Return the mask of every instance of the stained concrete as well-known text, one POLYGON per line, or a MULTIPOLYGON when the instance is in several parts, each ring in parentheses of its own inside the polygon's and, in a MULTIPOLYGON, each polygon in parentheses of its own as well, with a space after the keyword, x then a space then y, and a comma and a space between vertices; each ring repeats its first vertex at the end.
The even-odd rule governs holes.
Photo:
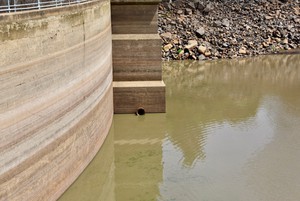
POLYGON ((113 114, 112 65, 112 54, 110 11, 110 2, 106 0, 102 0, 91 3, 48 9, 0 15, 0 44, 1 48, 0 61, 0 184, 0 201, 27 200, 56 200, 78 176, 92 159, 102 144, 107 135, 111 125, 113 114))
POLYGON ((137 81, 158 80, 162 80, 161 55, 161 40, 158 34, 113 34, 113 53, 112 51, 113 58, 113 77, 114 81, 137 81))
POLYGON ((125 113, 134 114, 138 108, 143 108, 146 113, 160 113, 165 112, 165 84, 161 81, 127 81, 117 82, 113 82, 114 98, 114 109, 115 113, 121 113, 119 114, 125 113))

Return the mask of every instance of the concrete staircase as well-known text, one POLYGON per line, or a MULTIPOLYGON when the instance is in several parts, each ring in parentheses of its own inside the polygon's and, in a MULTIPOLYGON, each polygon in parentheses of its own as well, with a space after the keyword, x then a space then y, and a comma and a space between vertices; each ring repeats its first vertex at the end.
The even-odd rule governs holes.
POLYGON ((157 6, 160 1, 156 0, 111 0, 112 39, 113 73, 114 113, 135 113, 140 107, 147 113, 158 113, 165 112, 165 85, 162 80, 161 57, 161 40, 157 32, 157 6))

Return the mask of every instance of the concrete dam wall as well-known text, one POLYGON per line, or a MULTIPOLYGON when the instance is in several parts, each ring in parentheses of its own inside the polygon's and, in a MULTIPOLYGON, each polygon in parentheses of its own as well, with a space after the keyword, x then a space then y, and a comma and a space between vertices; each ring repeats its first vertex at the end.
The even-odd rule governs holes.
POLYGON ((56 200, 77 177, 89 163, 101 146, 110 128, 113 114, 112 53, 112 45, 110 3, 108 0, 100 0, 91 2, 64 7, 13 13, 0 15, 0 138, 0 201, 27 200, 56 200))

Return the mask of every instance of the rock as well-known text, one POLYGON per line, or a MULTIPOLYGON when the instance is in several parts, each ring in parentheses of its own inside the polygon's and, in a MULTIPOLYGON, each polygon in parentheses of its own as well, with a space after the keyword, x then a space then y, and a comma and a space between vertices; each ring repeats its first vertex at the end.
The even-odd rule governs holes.
POLYGON ((206 15, 212 11, 213 9, 214 8, 212 3, 210 1, 210 4, 209 2, 203 10, 203 14, 207 14, 206 15))
POLYGON ((187 4, 191 9, 195 9, 196 7, 195 8, 195 3, 193 2, 188 2, 188 4, 187 4))
POLYGON ((245 47, 241 47, 239 50, 239 54, 247 54, 247 51, 245 47))
POLYGON ((190 59, 196 60, 198 58, 194 55, 192 55, 191 54, 190 59))
POLYGON ((193 11, 192 13, 192 9, 188 8, 186 8, 185 11, 185 15, 192 15, 193 11))
POLYGON ((245 26, 246 30, 250 30, 251 28, 251 27, 247 25, 245 26))
POLYGON ((294 22, 296 23, 300 23, 300 18, 294 18, 294 22))
POLYGON ((231 55, 230 58, 233 59, 237 58, 237 55, 235 54, 233 55, 231 55))
POLYGON ((265 18, 267 20, 273 19, 273 17, 271 16, 266 15, 265 18))
POLYGON ((203 54, 207 57, 211 56, 211 52, 208 50, 203 54))
POLYGON ((214 20, 213 26, 218 27, 219 27, 223 24, 222 23, 220 20, 216 20, 215 22, 214 20))
POLYGON ((230 25, 230 23, 228 19, 226 18, 225 17, 222 21, 222 25, 226 27, 229 27, 230 25))
POLYGON ((205 34, 205 29, 203 27, 199 27, 196 31, 196 36, 199 38, 204 36, 205 34))
POLYGON ((293 44, 289 44, 289 47, 293 49, 296 49, 297 47, 297 45, 293 44))
POLYGON ((161 37, 171 39, 172 38, 172 34, 169 32, 165 32, 167 33, 163 33, 160 35, 161 37))
POLYGON ((177 14, 180 14, 178 15, 183 14, 183 11, 179 9, 177 12, 177 14))
POLYGON ((228 43, 222 43, 222 47, 227 48, 230 46, 228 43))
POLYGON ((188 45, 184 46, 186 47, 184 48, 189 50, 195 48, 198 44, 199 43, 195 40, 189 40, 188 43, 188 45))
POLYGON ((292 30, 294 26, 292 25, 288 25, 287 28, 289 31, 293 31, 292 30))
POLYGON ((169 43, 170 44, 165 45, 163 48, 165 52, 168 52, 173 46, 173 45, 169 43))
POLYGON ((201 60, 205 60, 207 58, 202 54, 198 56, 198 59, 201 60))
POLYGON ((217 51, 215 51, 213 55, 218 58, 221 58, 221 56, 219 52, 217 51))
POLYGON ((275 38, 275 40, 277 43, 281 42, 281 39, 279 38, 275 38))
POLYGON ((196 9, 200 10, 201 11, 206 7, 204 6, 202 1, 200 0, 193 0, 195 8, 196 9))
POLYGON ((177 39, 175 39, 171 42, 174 42, 172 43, 178 45, 179 44, 179 40, 177 39))
POLYGON ((198 52, 202 54, 204 54, 207 49, 205 46, 201 45, 198 47, 198 52))
POLYGON ((297 8, 294 8, 294 11, 295 15, 300 15, 300 8, 299 7, 295 7, 297 8))
POLYGON ((269 44, 267 42, 263 42, 262 44, 264 48, 269 47, 269 44))

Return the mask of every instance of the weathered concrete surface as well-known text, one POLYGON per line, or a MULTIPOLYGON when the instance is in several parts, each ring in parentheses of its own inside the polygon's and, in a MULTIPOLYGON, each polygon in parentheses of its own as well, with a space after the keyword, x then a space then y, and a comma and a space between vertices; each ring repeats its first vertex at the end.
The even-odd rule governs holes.
POLYGON ((113 82, 114 98, 114 109, 115 113, 130 113, 132 114, 136 112, 138 108, 143 108, 147 114, 148 112, 155 113, 165 113, 165 84, 161 81, 130 81, 128 82, 124 81, 119 82, 113 82))
POLYGON ((77 177, 91 160, 99 149, 108 133, 112 121, 113 111, 111 45, 110 2, 106 0, 101 0, 96 2, 59 8, 2 15, 0 17, 0 44, 1 48, 0 61, 0 201, 25 200, 56 200, 77 177))
POLYGON ((112 0, 112 22, 113 44, 113 64, 114 86, 114 113, 134 113, 140 107, 144 108, 147 113, 165 112, 165 86, 162 81, 161 58, 161 41, 157 34, 157 6, 160 1, 156 0, 112 0))
POLYGON ((161 55, 161 40, 158 34, 113 34, 113 53, 112 51, 113 58, 113 81, 134 81, 157 80, 162 80, 161 55))
POLYGON ((158 26, 157 23, 157 11, 158 7, 157 6, 158 2, 155 4, 148 4, 152 3, 149 1, 145 3, 142 1, 131 2, 129 1, 123 2, 112 0, 112 6, 111 10, 112 14, 112 28, 113 34, 153 34, 157 33, 158 26))

